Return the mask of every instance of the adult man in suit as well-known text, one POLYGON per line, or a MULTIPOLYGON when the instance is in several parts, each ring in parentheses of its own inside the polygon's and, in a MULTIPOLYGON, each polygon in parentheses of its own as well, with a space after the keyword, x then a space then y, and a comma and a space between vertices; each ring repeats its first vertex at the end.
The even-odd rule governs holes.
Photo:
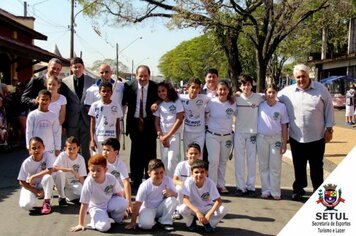
POLYGON ((150 106, 158 100, 157 88, 157 84, 150 80, 150 70, 148 66, 144 65, 140 65, 136 70, 136 79, 125 83, 124 87, 123 104, 128 106, 127 117, 127 123, 126 134, 130 136, 131 142, 130 162, 131 178, 133 182, 133 189, 137 189, 142 181, 144 172, 147 179, 147 169, 149 160, 155 159, 157 155, 156 150, 156 142, 157 136, 154 123, 154 117, 150 106))
POLYGON ((73 136, 79 139, 81 148, 81 153, 83 157, 87 160, 90 156, 89 147, 90 137, 89 128, 90 122, 89 118, 88 113, 90 106, 85 106, 84 102, 86 94, 86 90, 93 84, 95 83, 95 79, 94 79, 89 76, 84 74, 84 63, 81 58, 75 57, 70 60, 70 67, 73 75, 67 77, 63 79, 62 84, 64 87, 64 94, 67 99, 67 104, 66 121, 62 126, 66 128, 66 137, 73 136))
POLYGON ((62 68, 62 63, 59 59, 55 58, 52 58, 48 63, 47 73, 46 74, 31 78, 31 79, 26 86, 26 87, 21 97, 21 102, 25 104, 30 110, 34 110, 38 108, 38 105, 36 101, 36 97, 38 96, 38 92, 43 89, 47 89, 46 80, 47 82, 48 77, 53 76, 51 75, 58 77, 62 68))

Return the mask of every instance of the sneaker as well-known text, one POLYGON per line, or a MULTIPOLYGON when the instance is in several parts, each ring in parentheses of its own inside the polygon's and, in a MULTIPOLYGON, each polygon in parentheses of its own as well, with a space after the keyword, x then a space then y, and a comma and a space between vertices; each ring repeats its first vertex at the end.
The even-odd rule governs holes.
POLYGON ((293 193, 291 198, 292 198, 293 201, 300 201, 302 199, 302 195, 298 193, 293 193))
POLYGON ((197 230, 197 226, 196 219, 197 221, 196 215, 193 219, 193 220, 190 226, 188 226, 189 231, 196 231, 197 230))
POLYGON ((66 200, 66 198, 59 198, 58 203, 60 207, 64 207, 68 206, 68 204, 66 200))
POLYGON ((270 195, 268 194, 262 194, 261 197, 263 199, 268 199, 270 195))
POLYGON ((247 195, 250 197, 256 197, 256 192, 253 190, 247 190, 247 195))
POLYGON ((179 213, 177 210, 175 210, 172 216, 172 219, 175 220, 181 220, 183 218, 179 213))
POLYGON ((47 202, 43 202, 42 208, 41 211, 42 214, 47 214, 51 213, 51 207, 49 203, 47 202))
POLYGON ((281 196, 272 196, 274 200, 281 200, 281 196))
POLYGON ((218 190, 220 194, 230 193, 229 192, 226 188, 227 187, 217 187, 218 190))
POLYGON ((216 230, 209 224, 211 223, 206 223, 208 224, 204 224, 204 228, 206 232, 213 232, 216 230))
POLYGON ((174 225, 164 224, 166 225, 162 225, 162 227, 165 231, 170 232, 175 230, 176 229, 172 226, 174 225))
POLYGON ((247 193, 241 190, 242 189, 237 189, 235 192, 235 196, 240 196, 238 197, 243 196, 247 193))

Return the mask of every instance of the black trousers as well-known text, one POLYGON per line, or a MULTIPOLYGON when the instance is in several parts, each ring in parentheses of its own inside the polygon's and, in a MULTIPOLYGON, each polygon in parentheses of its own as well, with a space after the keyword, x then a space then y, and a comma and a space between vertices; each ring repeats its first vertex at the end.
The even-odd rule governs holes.
POLYGON ((130 167, 131 179, 133 183, 133 187, 138 188, 142 181, 143 177, 148 178, 148 173, 147 175, 149 161, 157 158, 156 143, 156 132, 152 130, 152 126, 150 127, 149 125, 155 125, 153 124, 148 124, 146 120, 144 123, 144 128, 142 132, 138 130, 138 119, 135 119, 136 123, 134 132, 130 133, 131 144, 130 159, 130 167))
POLYGON ((309 162, 310 171, 310 175, 314 191, 316 191, 323 182, 323 160, 325 149, 325 143, 324 138, 320 140, 312 142, 306 143, 300 143, 290 137, 290 143, 293 160, 295 179, 293 186, 293 192, 303 195, 305 194, 304 188, 307 187, 307 162, 309 162))

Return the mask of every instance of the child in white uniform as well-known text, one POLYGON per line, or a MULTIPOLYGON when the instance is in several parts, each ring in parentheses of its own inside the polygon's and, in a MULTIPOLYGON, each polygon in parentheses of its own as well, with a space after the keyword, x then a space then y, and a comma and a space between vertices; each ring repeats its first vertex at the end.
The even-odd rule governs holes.
POLYGON ((191 177, 187 178, 184 184, 182 192, 184 194, 183 203, 178 208, 179 213, 183 216, 186 225, 190 231, 195 231, 197 227, 196 222, 196 218, 202 224, 207 232, 213 232, 220 221, 227 213, 227 211, 223 205, 222 207, 222 201, 218 192, 215 184, 212 180, 207 177, 207 167, 205 162, 201 160, 196 160, 192 163, 191 170, 191 177))
POLYGON ((132 212, 131 193, 131 187, 130 180, 127 168, 125 164, 119 157, 120 143, 117 139, 113 138, 108 138, 102 143, 103 147, 103 151, 102 153, 103 155, 107 160, 108 173, 110 173, 117 178, 121 186, 124 190, 124 195, 126 200, 129 202, 128 207, 128 212, 130 213, 132 212))
POLYGON ((179 97, 182 102, 184 109, 185 114, 184 121, 183 140, 184 150, 187 150, 189 144, 194 142, 199 144, 200 148, 204 146, 205 138, 205 108, 210 98, 203 94, 199 94, 200 90, 201 84, 200 80, 196 78, 193 78, 188 81, 188 94, 180 94, 179 97))
POLYGON ((178 204, 177 195, 173 181, 171 178, 165 175, 165 170, 163 162, 158 159, 152 159, 148 165, 148 173, 150 178, 146 180, 139 186, 133 211, 130 224, 125 227, 127 229, 135 229, 137 218, 139 214, 139 222, 138 226, 143 229, 151 229, 155 224, 155 219, 158 219, 159 224, 167 231, 174 231, 172 216, 175 209, 178 204))
POLYGON ((72 201, 80 198, 85 176, 87 176, 85 161, 83 157, 78 153, 80 147, 79 140, 72 136, 67 138, 65 144, 65 151, 61 152, 54 162, 54 168, 56 172, 54 174, 54 178, 59 197, 58 201, 60 206, 67 206, 67 200, 72 201))
POLYGON ((208 153, 209 167, 209 177, 217 186, 220 193, 227 193, 228 191, 225 186, 225 178, 226 166, 231 150, 233 143, 233 133, 232 126, 233 120, 236 110, 236 105, 232 96, 232 92, 227 81, 222 80, 218 82, 217 89, 217 97, 211 99, 207 105, 206 110, 208 117, 209 117, 207 122, 208 128, 206 135, 206 144, 208 153))
POLYGON ((61 128, 59 123, 59 119, 57 115, 49 110, 49 106, 51 99, 51 93, 46 89, 40 91, 36 99, 38 103, 38 109, 31 111, 28 115, 26 125, 26 138, 27 148, 29 148, 29 142, 30 138, 36 136, 41 138, 44 142, 45 150, 57 156, 59 155, 61 147, 61 128))
POLYGON ((266 95, 266 101, 260 104, 259 108, 258 125, 257 147, 257 151, 259 162, 259 170, 260 170, 262 198, 267 198, 271 196, 276 200, 281 199, 280 181, 281 175, 282 154, 287 150, 287 140, 288 136, 287 123, 289 123, 289 119, 285 105, 276 100, 277 92, 277 86, 273 84, 269 84, 266 87, 265 97, 266 95))
POLYGON ((81 204, 79 215, 79 221, 78 225, 69 229, 73 232, 85 229, 84 222, 87 212, 89 212, 91 218, 91 222, 88 226, 99 231, 104 232, 108 231, 111 227, 111 224, 109 216, 117 223, 121 223, 128 205, 127 200, 120 196, 122 189, 119 183, 115 177, 109 173, 107 173, 107 160, 100 154, 96 154, 89 159, 88 164, 90 173, 84 182, 80 200, 81 204))
POLYGON ((66 97, 61 94, 59 94, 59 90, 61 86, 61 82, 59 78, 55 76, 51 75, 47 80, 47 90, 51 92, 51 101, 49 105, 49 110, 55 113, 59 119, 60 125, 62 125, 65 120, 66 112, 66 106, 67 102, 66 97))
POLYGON ((243 91, 240 96, 236 98, 237 110, 237 115, 235 123, 234 148, 235 168, 236 190, 235 195, 240 196, 247 194, 253 198, 255 195, 256 161, 256 146, 257 130, 258 108, 259 104, 265 99, 259 94, 252 92, 253 79, 248 75, 242 75, 238 77, 241 83, 240 89, 243 91), (245 176, 246 161, 247 163, 247 180, 245 176))
POLYGON ((164 82, 159 83, 157 87, 158 95, 161 101, 156 112, 154 112, 155 120, 155 126, 160 142, 161 158, 166 168, 166 173, 169 177, 173 178, 174 171, 177 165, 180 160, 179 154, 181 125, 183 121, 184 117, 184 109, 181 102, 178 97, 178 95, 172 85, 168 82, 164 81, 164 82))
MULTIPOLYGON (((176 187, 176 189, 178 193, 178 200, 179 204, 182 204, 183 196, 181 192, 182 189, 184 184, 184 181, 190 176, 191 172, 191 166, 193 162, 194 161, 201 158, 201 150, 199 144, 195 143, 190 143, 187 148, 186 151, 186 156, 187 160, 179 162, 175 170, 174 176, 173 177, 173 181, 176 187)), ((173 216, 173 219, 181 219, 181 217, 177 211, 176 210, 173 216)))
POLYGON ((110 82, 104 81, 99 85, 101 100, 93 103, 90 108, 88 113, 90 117, 90 138, 91 136, 90 145, 90 149, 97 153, 102 153, 102 142, 108 138, 115 138, 119 139, 120 131, 120 120, 123 116, 120 104, 115 103, 111 100, 112 90, 112 86, 110 82))
POLYGON ((53 160, 52 156, 48 152, 44 152, 44 144, 41 138, 37 137, 32 137, 29 141, 29 150, 30 156, 24 160, 21 166, 20 171, 18 177, 19 182, 22 187, 21 189, 20 196, 19 204, 21 208, 28 210, 32 210, 33 206, 35 205, 36 197, 43 197, 44 200, 41 211, 42 214, 49 214, 51 211, 50 201, 52 194, 54 183, 53 179, 51 175, 53 170, 52 166, 53 164, 53 160))

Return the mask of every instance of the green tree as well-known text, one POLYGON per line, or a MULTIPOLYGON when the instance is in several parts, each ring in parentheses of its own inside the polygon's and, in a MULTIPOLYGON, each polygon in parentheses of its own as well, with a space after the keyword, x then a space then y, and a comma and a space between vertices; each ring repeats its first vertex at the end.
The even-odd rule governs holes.
POLYGON ((292 1, 282 0, 277 1, 269 0, 247 0, 243 1, 225 0, 177 0, 173 1, 157 0, 136 0, 132 1, 120 0, 98 0, 94 2, 87 0, 79 0, 80 3, 84 5, 85 13, 102 17, 106 15, 114 16, 117 24, 138 23, 150 18, 160 17, 170 19, 170 26, 183 27, 201 27, 206 32, 210 31, 214 34, 228 61, 228 72, 234 86, 237 87, 237 79, 242 70, 239 48, 237 42, 242 32, 252 41, 255 48, 258 86, 258 91, 264 87, 267 65, 278 45, 303 21, 315 13, 326 7, 329 0, 296 0, 292 1))

